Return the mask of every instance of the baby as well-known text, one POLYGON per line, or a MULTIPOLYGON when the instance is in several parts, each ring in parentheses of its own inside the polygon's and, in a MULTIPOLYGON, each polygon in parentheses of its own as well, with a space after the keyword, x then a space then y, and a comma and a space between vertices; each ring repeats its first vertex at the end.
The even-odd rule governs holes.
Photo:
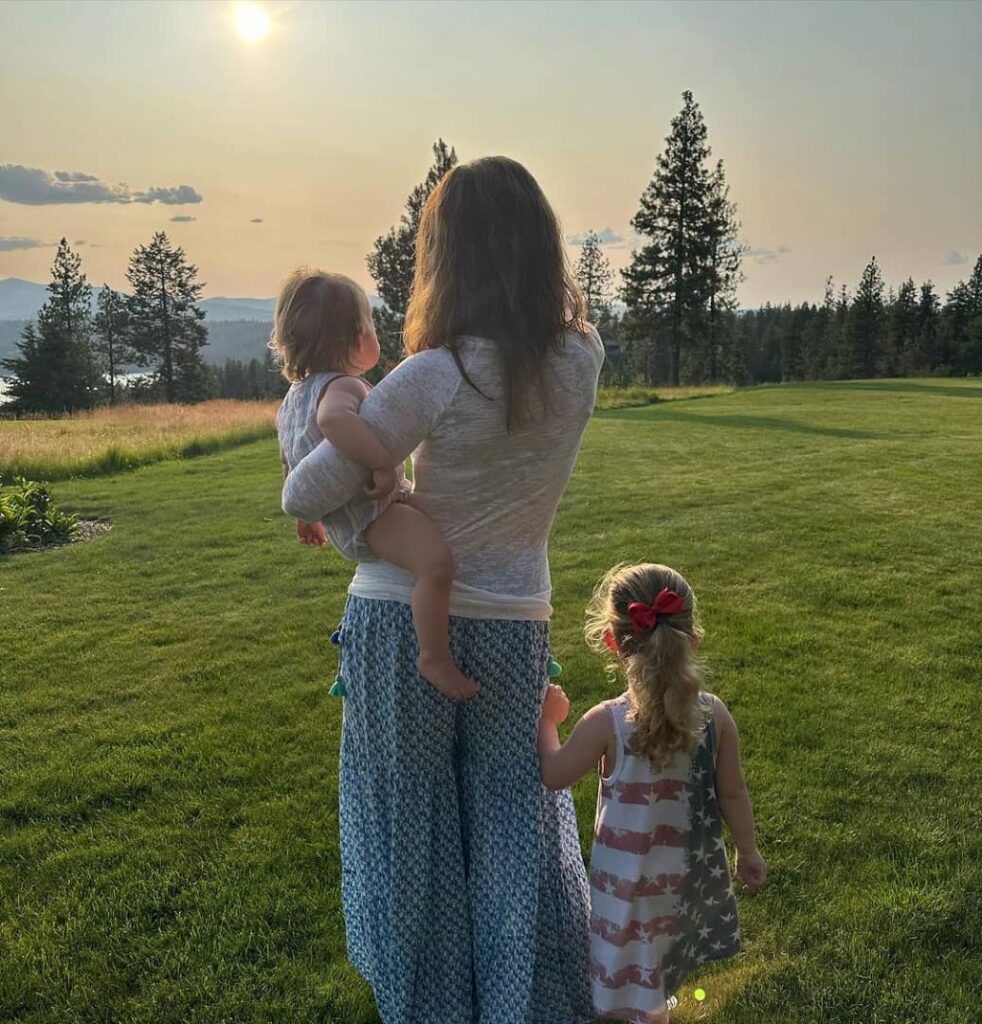
POLYGON ((475 697, 478 687, 458 670, 450 653, 448 630, 450 594, 455 569, 452 555, 437 525, 412 504, 404 473, 371 428, 359 415, 359 408, 371 386, 360 376, 375 367, 381 355, 370 304, 363 290, 346 276, 302 268, 289 277, 278 299, 271 345, 291 386, 276 416, 281 456, 287 473, 319 444, 326 442, 371 472, 365 492, 318 523, 296 523, 300 543, 322 546, 329 539, 339 554, 356 561, 374 555, 413 574, 416 578, 410 602, 419 646, 418 671, 434 688, 453 700, 475 697))

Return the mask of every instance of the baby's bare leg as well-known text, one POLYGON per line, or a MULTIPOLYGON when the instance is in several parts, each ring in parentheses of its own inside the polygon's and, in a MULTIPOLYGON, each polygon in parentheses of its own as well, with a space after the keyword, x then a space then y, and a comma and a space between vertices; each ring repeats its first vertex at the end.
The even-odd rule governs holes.
POLYGON ((411 600, 412 613, 420 650, 417 666, 420 674, 444 695, 458 699, 469 699, 477 694, 477 686, 457 669, 450 652, 448 630, 450 594, 455 568, 452 555, 435 523, 417 509, 406 503, 394 502, 367 528, 365 537, 370 549, 381 558, 412 573, 416 578, 411 600))

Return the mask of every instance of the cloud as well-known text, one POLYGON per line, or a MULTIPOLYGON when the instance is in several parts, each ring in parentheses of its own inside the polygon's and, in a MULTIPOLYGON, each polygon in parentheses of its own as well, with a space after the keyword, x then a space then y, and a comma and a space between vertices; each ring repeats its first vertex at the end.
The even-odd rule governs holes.
POLYGON ((766 249, 756 248, 749 246, 743 250, 743 255, 754 259, 757 264, 768 264, 777 262, 781 256, 791 253, 792 249, 786 245, 781 245, 774 249, 766 249))
POLYGON ((185 223, 194 221, 197 219, 194 217, 189 215, 185 215, 176 215, 171 217, 170 221, 174 223, 185 223))
POLYGON ((946 265, 959 265, 967 262, 967 256, 962 252, 955 250, 951 250, 944 255, 943 264, 946 265))
MULTIPOLYGON (((592 233, 597 235, 600 246, 613 246, 618 245, 624 242, 624 237, 618 234, 610 227, 606 227, 601 231, 592 233)), ((587 237, 591 232, 584 232, 580 234, 569 236, 567 240, 570 245, 582 246, 585 242, 587 237)))
POLYGON ((168 205, 177 205, 194 204, 202 202, 202 196, 193 187, 186 185, 171 187, 154 187, 142 192, 133 193, 133 198, 136 202, 145 203, 159 202, 168 205))
POLYGON ((99 180, 97 176, 90 175, 80 172, 75 172, 55 171, 55 177, 58 181, 66 183, 83 182, 95 182, 99 180))
POLYGON ((0 200, 27 205, 97 203, 128 204, 133 202, 175 205, 202 202, 202 197, 192 186, 152 187, 143 190, 132 190, 125 184, 115 185, 103 182, 95 176, 76 171, 57 171, 53 174, 39 168, 30 168, 20 165, 6 164, 0 166, 0 200))
POLYGON ((261 218, 255 217, 257 218, 251 218, 250 223, 263 223, 263 218, 261 218))
POLYGON ((87 240, 74 240, 72 244, 76 246, 84 246, 88 244, 87 240))
POLYGON ((9 251, 50 247, 53 243, 20 236, 0 236, 0 251, 9 251))

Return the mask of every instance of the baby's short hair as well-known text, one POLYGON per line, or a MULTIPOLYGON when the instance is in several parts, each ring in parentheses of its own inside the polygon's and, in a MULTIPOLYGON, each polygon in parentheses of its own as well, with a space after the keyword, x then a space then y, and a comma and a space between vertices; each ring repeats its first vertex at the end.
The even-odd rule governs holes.
POLYGON ((343 367, 360 334, 371 324, 371 308, 364 291, 351 279, 343 275, 302 266, 292 273, 283 286, 276 305, 273 332, 269 344, 279 363, 284 377, 292 382, 302 380, 314 372, 343 367))

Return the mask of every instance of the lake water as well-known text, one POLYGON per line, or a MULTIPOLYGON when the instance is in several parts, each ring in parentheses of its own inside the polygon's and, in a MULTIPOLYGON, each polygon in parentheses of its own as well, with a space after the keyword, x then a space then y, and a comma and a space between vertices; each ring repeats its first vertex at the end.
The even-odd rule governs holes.
MULTIPOLYGON (((9 400, 8 395, 10 385, 6 379, 0 377, 0 405, 9 400)), ((121 382, 147 375, 144 373, 133 373, 120 374, 116 379, 121 382)))

